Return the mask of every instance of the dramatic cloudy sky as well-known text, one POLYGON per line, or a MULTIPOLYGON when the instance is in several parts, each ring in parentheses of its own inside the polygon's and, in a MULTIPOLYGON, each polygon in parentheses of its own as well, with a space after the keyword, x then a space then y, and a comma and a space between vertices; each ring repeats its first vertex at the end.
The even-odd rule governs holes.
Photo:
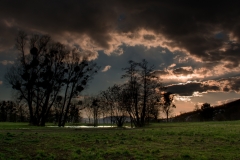
POLYGON ((175 101, 177 106, 176 113, 193 110, 195 104, 208 102, 214 105, 224 103, 239 98, 240 86, 240 14, 240 1, 219 1, 155 0, 71 0, 34 0, 30 1, 6 0, 0 0, 0 100, 11 98, 11 88, 6 85, 4 79, 4 73, 9 66, 13 65, 17 55, 14 45, 14 40, 18 31, 23 30, 29 33, 48 34, 55 40, 70 46, 76 46, 85 52, 102 67, 100 73, 95 77, 86 93, 96 93, 115 83, 121 83, 124 81, 120 78, 123 73, 121 68, 126 67, 129 60, 140 61, 145 58, 150 64, 154 64, 156 69, 155 73, 160 76, 166 86, 168 86, 168 90, 177 94, 175 101))

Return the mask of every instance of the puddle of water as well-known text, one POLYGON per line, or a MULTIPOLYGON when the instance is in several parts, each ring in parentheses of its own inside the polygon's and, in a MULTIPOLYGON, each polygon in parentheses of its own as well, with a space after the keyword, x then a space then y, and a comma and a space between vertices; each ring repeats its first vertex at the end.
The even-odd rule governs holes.
MULTIPOLYGON (((63 126, 66 128, 113 128, 117 126, 115 126, 63 126)), ((46 126, 49 127, 59 127, 57 126, 46 126)), ((126 126, 123 128, 132 128, 127 126, 126 126)))
MULTIPOLYGON (((116 126, 114 126, 63 126, 66 128, 112 128, 116 126)), ((57 126, 46 126, 49 127, 59 127, 57 126)))
POLYGON ((65 126, 65 128, 112 128, 115 126, 65 126))

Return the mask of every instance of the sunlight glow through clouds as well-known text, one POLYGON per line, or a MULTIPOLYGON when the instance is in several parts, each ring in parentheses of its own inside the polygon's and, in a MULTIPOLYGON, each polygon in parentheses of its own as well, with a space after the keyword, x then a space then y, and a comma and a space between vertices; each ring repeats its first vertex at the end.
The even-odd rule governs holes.
POLYGON ((191 101, 191 97, 193 96, 181 96, 177 95, 174 97, 174 101, 182 101, 187 102, 191 101))
MULTIPOLYGON (((123 50, 120 46, 125 43, 128 46, 136 46, 140 45, 145 46, 148 50, 152 47, 157 47, 162 46, 160 47, 165 48, 172 52, 177 51, 182 51, 189 54, 189 53, 186 49, 173 45, 173 41, 167 38, 162 34, 158 33, 145 29, 141 29, 133 32, 121 33, 115 31, 111 31, 108 35, 104 35, 107 40, 107 41, 101 44, 97 42, 90 36, 86 34, 77 33, 63 32, 61 36, 61 34, 56 35, 54 34, 52 38, 57 39, 62 43, 72 46, 76 44, 78 45, 84 50, 92 51, 94 54, 92 55, 96 55, 96 50, 97 51, 103 50, 105 54, 110 55, 114 54, 121 55, 123 54, 123 50)), ((163 50, 162 50, 163 55, 167 51, 163 50)))
POLYGON ((192 97, 202 97, 203 95, 204 94, 197 91, 195 92, 193 92, 192 96, 185 96, 175 95, 174 100, 178 101, 189 102, 190 102, 192 97))
POLYGON ((174 64, 172 64, 167 68, 172 68, 176 66, 176 64, 172 63, 174 64))
POLYGON ((226 62, 224 62, 213 67, 214 66, 208 66, 196 68, 194 68, 190 66, 181 67, 177 68, 174 66, 176 66, 175 63, 172 64, 163 70, 161 70, 155 71, 156 76, 159 76, 164 82, 168 82, 170 80, 174 81, 175 83, 179 82, 183 82, 195 80, 204 79, 214 79, 220 76, 223 76, 227 74, 233 74, 231 75, 237 74, 239 73, 240 67, 232 68, 227 68, 223 66, 226 66, 226 62))
POLYGON ((165 75, 161 76, 160 77, 166 81, 169 80, 175 80, 181 82, 185 82, 190 80, 194 78, 198 78, 201 76, 197 74, 193 74, 189 75, 191 74, 187 75, 177 75, 170 73, 169 75, 165 75))

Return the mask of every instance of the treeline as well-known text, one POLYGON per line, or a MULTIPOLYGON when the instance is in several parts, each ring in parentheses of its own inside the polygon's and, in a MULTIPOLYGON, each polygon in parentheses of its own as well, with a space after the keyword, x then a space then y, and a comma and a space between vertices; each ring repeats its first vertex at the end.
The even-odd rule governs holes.
POLYGON ((217 121, 236 120, 240 120, 240 100, 235 100, 237 101, 229 102, 229 103, 213 107, 209 103, 205 103, 200 106, 201 107, 196 106, 195 110, 191 112, 183 113, 180 115, 175 117, 174 120, 175 121, 181 122, 182 121, 193 121, 191 122, 198 121, 217 121))
MULTIPOLYGON (((44 126, 47 121, 53 121, 60 126, 64 126, 66 122, 80 121, 80 112, 88 117, 94 118, 94 125, 96 125, 100 116, 110 116, 112 122, 116 122, 118 126, 122 126, 127 116, 130 117, 132 125, 137 127, 141 127, 151 120, 157 120, 161 111, 166 115, 167 119, 172 111, 176 106, 172 103, 174 94, 166 92, 159 78, 155 73, 154 66, 149 65, 145 59, 140 62, 129 61, 129 66, 122 69, 126 72, 122 76, 126 83, 122 84, 116 84, 94 96, 83 96, 81 93, 87 86, 99 69, 96 63, 89 60, 85 54, 80 51, 75 49, 71 50, 62 44, 52 41, 49 35, 35 35, 29 36, 23 32, 19 32, 16 41, 16 46, 19 52, 19 56, 18 60, 12 68, 5 75, 6 80, 16 92, 18 101, 23 103, 25 108, 28 112, 23 119, 28 120, 31 125, 44 126)), ((10 109, 3 109, 2 115, 9 117, 14 113, 17 120, 19 115, 20 114, 19 105, 14 105, 14 102, 5 102, 2 108, 12 108, 6 106, 16 106, 13 112, 10 109)))
MULTIPOLYGON (((0 101, 0 122, 29 122, 30 119, 28 107, 26 103, 17 102, 9 101, 0 101)), ((70 106, 69 113, 67 116, 67 120, 65 120, 69 123, 77 123, 81 122, 81 107, 77 104, 71 104, 70 106)), ((53 105, 46 120, 46 122, 56 123, 57 125, 60 114, 60 107, 56 104, 54 105, 53 105)))
POLYGON ((89 108, 93 116, 94 122, 96 126, 98 116, 102 114, 102 117, 106 116, 110 116, 112 121, 116 122, 117 126, 121 127, 125 121, 126 117, 130 118, 132 125, 138 127, 142 127, 147 123, 151 121, 157 121, 161 112, 165 113, 167 121, 172 109, 176 107, 173 103, 174 94, 168 92, 164 92, 164 88, 159 78, 155 75, 154 70, 154 66, 150 66, 146 60, 142 60, 142 62, 129 61, 129 66, 122 69, 126 72, 122 76, 122 78, 126 79, 126 83, 120 85, 114 84, 116 85, 111 86, 106 90, 101 92, 95 97, 91 97, 89 108))
POLYGON ((28 111, 26 107, 27 106, 18 105, 14 102, 10 101, 0 101, 0 121, 3 122, 27 122, 28 120, 28 111))

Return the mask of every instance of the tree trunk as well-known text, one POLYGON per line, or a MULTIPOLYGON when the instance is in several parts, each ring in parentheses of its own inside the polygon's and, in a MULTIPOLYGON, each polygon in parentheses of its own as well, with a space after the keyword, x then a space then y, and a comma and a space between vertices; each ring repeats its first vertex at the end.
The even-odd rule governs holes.
POLYGON ((167 118, 167 123, 168 121, 168 114, 169 114, 167 110, 166 114, 167 118))

